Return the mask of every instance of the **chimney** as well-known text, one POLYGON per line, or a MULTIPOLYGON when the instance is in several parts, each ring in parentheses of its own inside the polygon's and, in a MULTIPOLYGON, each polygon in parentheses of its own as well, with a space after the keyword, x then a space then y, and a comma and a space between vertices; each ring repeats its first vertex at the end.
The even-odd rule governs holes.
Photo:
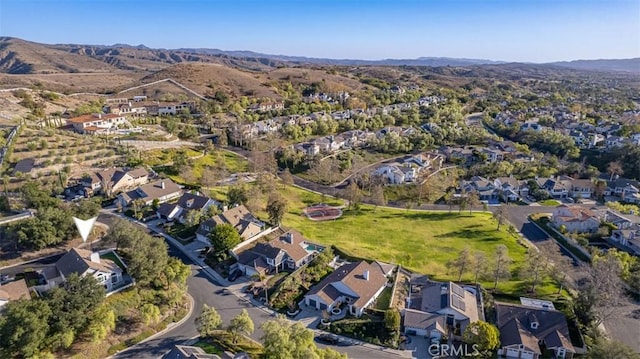
POLYGON ((161 181, 160 185, 161 189, 165 189, 165 182, 163 181, 161 181))
POLYGON ((368 281, 369 279, 369 270, 365 270, 363 274, 364 279, 368 281))
POLYGON ((92 252, 90 257, 90 261, 96 263, 100 263, 100 257, 98 252, 92 252))
POLYGON ((285 241, 291 244, 293 244, 293 234, 290 232, 289 232, 285 234, 285 241))

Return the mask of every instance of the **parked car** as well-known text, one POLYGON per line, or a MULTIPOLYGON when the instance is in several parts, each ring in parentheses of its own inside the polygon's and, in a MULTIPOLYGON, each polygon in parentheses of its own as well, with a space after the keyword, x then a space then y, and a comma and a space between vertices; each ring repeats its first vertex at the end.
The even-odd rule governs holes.
POLYGON ((232 282, 239 278, 242 274, 243 273, 239 270, 235 270, 229 274, 228 279, 228 280, 232 282))
POLYGON ((323 334, 316 337, 316 339, 317 341, 325 344, 334 345, 338 343, 339 342, 338 338, 335 337, 327 334, 323 334))

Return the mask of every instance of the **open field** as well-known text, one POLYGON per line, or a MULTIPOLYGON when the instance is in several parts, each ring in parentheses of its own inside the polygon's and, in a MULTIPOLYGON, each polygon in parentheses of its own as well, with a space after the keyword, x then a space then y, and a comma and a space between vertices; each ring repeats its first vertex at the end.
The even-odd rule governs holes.
MULTIPOLYGON (((524 294, 527 285, 517 277, 527 249, 513 236, 506 232, 506 225, 498 232, 490 213, 463 214, 443 212, 407 211, 402 209, 378 208, 375 212, 372 206, 364 205, 359 212, 347 211, 341 218, 331 221, 319 222, 309 221, 302 210, 310 205, 324 202, 330 205, 342 205, 342 201, 327 197, 294 187, 283 188, 279 186, 277 191, 288 201, 288 210, 283 219, 283 225, 288 228, 294 228, 312 241, 327 245, 334 245, 349 255, 366 259, 397 263, 413 271, 429 275, 438 280, 457 280, 457 275, 448 271, 446 264, 457 256, 460 251, 467 247, 474 251, 483 251, 491 263, 496 246, 500 244, 507 246, 510 256, 515 263, 512 267, 512 279, 498 284, 498 290, 508 294, 524 294)), ((537 288, 537 294, 542 296, 554 294, 558 289, 550 282, 545 282, 537 288)), ((489 277, 480 283, 491 289, 493 284, 489 277)), ((462 281, 472 282, 473 278, 472 274, 465 274, 462 281)), ((223 189, 216 193, 216 198, 223 199, 223 189)), ((265 211, 256 211, 261 218, 267 218, 265 211)))
POLYGON ((248 161, 232 152, 226 151, 213 151, 203 156, 202 152, 189 148, 184 148, 180 149, 167 149, 146 151, 141 154, 144 164, 154 167, 158 167, 166 165, 172 162, 175 154, 179 151, 184 151, 187 156, 193 160, 188 169, 180 173, 173 173, 171 169, 166 169, 167 175, 174 181, 183 183, 188 182, 201 182, 202 177, 206 168, 209 167, 218 171, 229 173, 239 173, 248 171, 248 161))

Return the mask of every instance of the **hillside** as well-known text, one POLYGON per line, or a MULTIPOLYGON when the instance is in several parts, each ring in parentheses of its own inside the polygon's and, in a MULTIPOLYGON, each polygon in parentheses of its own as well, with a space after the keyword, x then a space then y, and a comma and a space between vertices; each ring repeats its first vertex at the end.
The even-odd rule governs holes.
POLYGON ((640 73, 640 58, 635 58, 633 59, 626 59, 580 60, 565 62, 561 62, 551 63, 551 65, 582 70, 614 71, 640 73))
POLYGON ((231 67, 219 64, 193 63, 184 63, 171 66, 142 78, 139 82, 148 83, 168 78, 174 79, 185 86, 205 96, 214 96, 216 91, 222 91, 232 97, 249 96, 278 98, 279 96, 275 90, 267 83, 263 81, 263 73, 244 71, 231 67))
POLYGON ((12 74, 37 74, 60 73, 87 72, 107 72, 117 70, 114 66, 90 57, 79 54, 70 53, 45 45, 7 37, 0 37, 0 72, 12 74))

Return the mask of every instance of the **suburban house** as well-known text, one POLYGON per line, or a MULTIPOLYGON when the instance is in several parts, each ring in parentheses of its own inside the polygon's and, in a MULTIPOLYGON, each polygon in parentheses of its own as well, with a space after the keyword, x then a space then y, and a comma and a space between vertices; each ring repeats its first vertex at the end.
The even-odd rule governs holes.
POLYGON ((501 177, 494 180, 494 184, 499 190, 501 199, 505 202, 515 202, 523 198, 528 196, 529 190, 527 183, 527 181, 520 181, 512 177, 501 177))
POLYGON ((149 172, 144 168, 127 169, 117 168, 116 167, 106 169, 86 175, 80 179, 80 183, 86 188, 88 193, 93 194, 101 192, 110 195, 129 189, 146 184, 148 182, 149 172))
POLYGON ((126 120, 124 116, 116 114, 88 114, 69 119, 68 121, 73 127, 76 132, 84 134, 93 134, 108 133, 111 129, 115 128, 119 125, 126 123, 126 120))
POLYGON ((123 271, 116 263, 109 259, 101 258, 99 252, 92 252, 88 250, 76 248, 72 248, 56 262, 55 266, 58 271, 59 275, 63 283, 71 274, 76 273, 81 277, 88 276, 92 276, 109 292, 124 282, 123 271))
POLYGON ((152 204, 156 199, 160 204, 171 200, 177 198, 182 195, 182 189, 170 179, 161 179, 154 182, 142 185, 135 189, 130 191, 121 193, 118 197, 118 202, 123 208, 129 206, 134 200, 142 200, 147 206, 152 204))
POLYGON ((447 332, 446 317, 443 315, 436 313, 429 313, 419 310, 407 308, 403 310, 403 319, 404 335, 413 335, 431 338, 441 339, 447 332))
POLYGON ((187 192, 182 195, 176 203, 164 203, 160 205, 157 211, 157 215, 159 219, 163 219, 168 221, 172 221, 176 219, 181 223, 184 223, 186 216, 189 211, 198 211, 203 212, 212 206, 219 206, 220 204, 216 201, 207 197, 192 193, 187 192))
POLYGON ((264 102, 257 104, 251 105, 249 109, 252 111, 261 112, 265 112, 275 110, 284 110, 285 107, 283 102, 264 102))
MULTIPOLYGON (((466 288, 452 282, 437 282, 428 280, 420 285, 411 284, 415 292, 408 300, 408 308, 424 313, 419 315, 414 312, 409 311, 409 326, 407 326, 407 320, 405 317, 405 334, 422 335, 438 338, 447 333, 460 337, 468 325, 480 319, 480 311, 475 288, 466 288), (423 327, 416 327, 417 322, 430 325, 423 327), (433 316, 438 315, 441 319, 437 319, 433 316)), ((403 313, 406 317, 407 312, 403 313)))
POLYGON ((21 299, 29 299, 31 298, 25 279, 20 279, 15 281, 10 282, 0 285, 0 309, 10 301, 21 299))
POLYGON ((146 102, 141 104, 145 107, 148 114, 151 115, 175 115, 180 113, 184 111, 191 111, 195 110, 195 102, 146 102))
POLYGON ((539 359, 543 354, 541 345, 554 352, 556 359, 570 359, 576 351, 573 346, 570 337, 568 324, 565 315, 554 308, 553 303, 545 301, 525 298, 521 298, 521 304, 495 302, 496 324, 500 332, 501 347, 497 353, 508 358, 531 359, 539 359))
POLYGON ((372 173, 373 176, 377 176, 383 178, 386 183, 393 184, 402 184, 408 182, 414 182, 417 178, 417 172, 415 168, 410 166, 388 165, 383 165, 376 168, 372 173))
POLYGON ((571 183, 573 179, 569 177, 564 176, 562 177, 541 178, 535 179, 541 189, 546 190, 549 194, 549 196, 556 199, 560 199, 569 197, 570 187, 571 189, 571 183))
POLYGON ((353 262, 355 263, 344 264, 335 270, 312 288, 304 297, 304 304, 309 307, 313 307, 319 310, 326 310, 330 312, 332 309, 344 304, 349 308, 349 313, 358 317, 362 315, 365 309, 372 304, 382 292, 388 283, 387 277, 393 270, 393 266, 382 264, 378 262, 369 263, 365 261, 353 262))
POLYGON ((640 181, 630 180, 632 179, 621 178, 616 176, 616 178, 612 179, 605 177, 599 177, 607 181, 607 187, 605 191, 605 196, 614 196, 619 197, 621 201, 632 203, 640 203, 640 181))
POLYGON ((569 206, 564 204, 555 208, 552 215, 552 223, 558 228, 564 225, 568 232, 575 233, 580 233, 593 232, 599 228, 601 221, 597 214, 590 210, 576 205, 569 206))
POLYGON ((253 248, 242 251, 238 253, 232 252, 232 254, 237 260, 236 267, 246 275, 250 276, 266 270, 266 272, 277 271, 287 269, 294 270, 307 263, 312 259, 318 248, 315 246, 310 246, 305 238, 298 231, 290 230, 271 241, 264 243, 257 243, 253 248))
POLYGON ((480 201, 491 204, 498 203, 501 195, 501 192, 498 185, 495 182, 479 176, 474 176, 468 181, 464 181, 462 185, 462 190, 467 193, 474 192, 477 194, 480 201))
POLYGON ((613 230, 611 235, 610 240, 619 244, 627 249, 631 254, 640 256, 640 224, 628 229, 619 229, 613 230))
POLYGON ((231 224, 239 233, 242 239, 246 240, 260 233, 264 230, 265 224, 254 217, 244 205, 238 205, 201 223, 196 232, 196 239, 209 244, 208 234, 214 229, 216 225, 223 224, 231 224))
POLYGON ((587 179, 578 179, 576 180, 570 181, 569 188, 569 196, 578 199, 583 198, 588 199, 586 198, 591 198, 593 191, 594 184, 591 180, 587 179))

